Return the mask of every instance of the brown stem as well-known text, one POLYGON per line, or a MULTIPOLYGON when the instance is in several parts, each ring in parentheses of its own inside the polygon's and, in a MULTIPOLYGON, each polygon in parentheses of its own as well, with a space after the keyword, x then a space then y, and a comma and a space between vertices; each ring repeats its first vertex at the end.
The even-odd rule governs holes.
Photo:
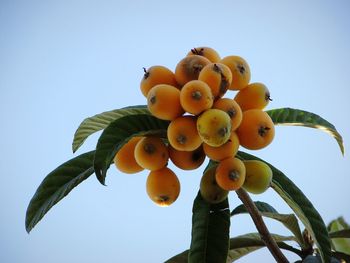
POLYGON ((289 262, 282 252, 281 251, 276 242, 272 237, 263 220, 260 212, 257 208, 247 192, 243 189, 241 188, 237 190, 236 191, 236 192, 238 196, 249 213, 259 233, 262 240, 266 245, 269 250, 277 262, 281 263, 285 263, 289 262))

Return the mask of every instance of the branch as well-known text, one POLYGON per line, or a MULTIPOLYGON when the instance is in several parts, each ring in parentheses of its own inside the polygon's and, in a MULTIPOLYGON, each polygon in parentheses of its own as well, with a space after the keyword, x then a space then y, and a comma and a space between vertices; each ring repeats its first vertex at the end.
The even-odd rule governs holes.
POLYGON ((281 251, 276 242, 272 237, 263 220, 260 212, 257 208, 247 192, 242 188, 238 189, 236 192, 238 196, 249 213, 260 235, 262 240, 266 245, 269 250, 275 259, 278 263, 287 263, 289 262, 282 252, 281 251))

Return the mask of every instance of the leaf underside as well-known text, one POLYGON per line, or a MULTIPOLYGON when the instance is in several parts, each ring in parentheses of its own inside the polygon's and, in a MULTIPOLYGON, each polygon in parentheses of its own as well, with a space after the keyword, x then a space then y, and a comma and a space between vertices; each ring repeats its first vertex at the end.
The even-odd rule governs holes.
MULTIPOLYGON (((294 234, 295 238, 295 239, 301 247, 304 247, 304 242, 298 221, 294 214, 280 214, 270 205, 264 202, 262 202, 256 201, 258 202, 254 202, 256 206, 262 215, 262 216, 270 218, 276 220, 280 222, 294 234)), ((231 212, 231 216, 248 213, 248 212, 244 205, 239 205, 231 212)))
POLYGON ((229 238, 230 216, 229 204, 227 198, 222 202, 218 204, 209 204, 202 198, 200 193, 200 191, 194 201, 193 207, 192 226, 192 235, 190 249, 188 257, 188 262, 201 262, 205 263, 214 262, 219 263, 226 262, 228 250, 229 250, 229 238))
MULTIPOLYGON (((240 258, 261 248, 266 247, 265 243, 261 239, 259 233, 249 233, 244 235, 243 235, 232 238, 229 241, 229 249, 227 257, 225 262, 227 263, 232 262, 240 258)), ((291 241, 295 238, 286 236, 282 236, 275 234, 270 234, 275 240, 280 248, 286 250, 290 251, 297 254, 297 255, 301 256, 301 251, 290 246, 283 241, 291 241)), ((186 250, 181 253, 165 261, 165 263, 185 263, 189 262, 188 260, 189 250, 186 250)), ((210 262, 218 262, 216 261, 207 261, 210 262)), ((200 262, 205 262, 203 261, 197 261, 200 262)))

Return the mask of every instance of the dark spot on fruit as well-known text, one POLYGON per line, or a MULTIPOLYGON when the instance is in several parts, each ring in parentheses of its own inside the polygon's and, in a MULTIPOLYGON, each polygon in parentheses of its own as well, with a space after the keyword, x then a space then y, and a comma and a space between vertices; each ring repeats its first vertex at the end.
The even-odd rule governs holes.
POLYGON ((213 67, 213 71, 219 73, 221 73, 222 72, 220 67, 215 63, 214 63, 213 67))
POLYGON ((225 136, 228 132, 228 131, 227 127, 223 127, 219 129, 218 132, 219 136, 224 137, 225 137, 225 136))
POLYGON ((161 195, 160 197, 159 195, 159 201, 163 202, 167 202, 170 198, 169 197, 165 195, 161 195))
POLYGON ((227 112, 231 119, 236 115, 236 110, 233 108, 232 108, 227 111, 227 112))
POLYGON ((196 90, 197 91, 192 92, 192 98, 195 100, 200 100, 202 97, 202 95, 200 91, 196 90))
POLYGON ((243 75, 244 74, 246 70, 244 66, 242 64, 238 64, 237 67, 237 68, 241 75, 242 74, 243 75))
POLYGON ((260 125, 258 132, 258 134, 262 137, 263 137, 267 134, 270 129, 269 127, 261 126, 260 125))
POLYGON ((144 148, 144 151, 148 154, 154 154, 152 153, 156 152, 156 148, 153 144, 149 143, 146 143, 143 148, 144 148))
POLYGON ((228 175, 230 180, 235 181, 237 181, 239 178, 239 172, 236 170, 231 170, 228 175))
POLYGON ((152 96, 151 96, 150 100, 151 104, 155 104, 156 102, 156 96, 154 95, 152 96))
POLYGON ((187 137, 181 134, 177 136, 176 141, 180 144, 182 145, 186 143, 187 139, 187 137))

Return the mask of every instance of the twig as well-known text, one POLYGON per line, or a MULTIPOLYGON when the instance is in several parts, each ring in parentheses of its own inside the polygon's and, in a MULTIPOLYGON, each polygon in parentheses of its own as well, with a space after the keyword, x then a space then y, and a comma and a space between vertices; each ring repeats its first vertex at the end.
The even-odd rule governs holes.
POLYGON ((249 213, 260 235, 262 240, 266 245, 269 250, 277 262, 281 263, 285 263, 289 262, 282 252, 281 251, 276 242, 272 237, 263 220, 261 214, 248 194, 244 189, 240 188, 240 189, 236 190, 236 192, 238 196, 249 213))

